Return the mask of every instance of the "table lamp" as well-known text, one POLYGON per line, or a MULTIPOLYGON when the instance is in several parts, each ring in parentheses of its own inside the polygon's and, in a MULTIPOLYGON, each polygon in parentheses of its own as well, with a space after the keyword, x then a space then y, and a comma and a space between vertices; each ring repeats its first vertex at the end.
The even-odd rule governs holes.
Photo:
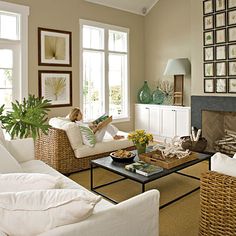
POLYGON ((174 99, 173 104, 176 105, 183 106, 183 102, 184 82, 184 75, 190 74, 190 61, 186 58, 179 58, 175 59, 169 59, 166 66, 165 70, 164 75, 174 75, 174 99))

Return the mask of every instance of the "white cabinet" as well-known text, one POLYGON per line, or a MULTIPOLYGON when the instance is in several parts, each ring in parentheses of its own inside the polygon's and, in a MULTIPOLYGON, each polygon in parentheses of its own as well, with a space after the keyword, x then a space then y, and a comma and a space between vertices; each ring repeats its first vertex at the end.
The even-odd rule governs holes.
POLYGON ((171 138, 175 136, 185 136, 189 135, 190 131, 190 107, 167 106, 163 105, 135 104, 135 129, 143 129, 153 134, 157 138, 171 138))

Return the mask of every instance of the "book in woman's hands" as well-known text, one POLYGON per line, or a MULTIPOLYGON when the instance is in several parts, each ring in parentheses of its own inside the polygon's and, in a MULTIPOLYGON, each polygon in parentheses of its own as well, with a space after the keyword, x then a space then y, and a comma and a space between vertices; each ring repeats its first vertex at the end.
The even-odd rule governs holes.
POLYGON ((94 133, 95 133, 99 130, 106 126, 111 122, 112 122, 112 116, 108 116, 107 114, 104 114, 92 122, 92 126, 94 126, 94 130, 93 128, 94 133))
POLYGON ((148 163, 146 163, 142 161, 138 161, 138 162, 133 163, 125 166, 125 170, 126 169, 133 172, 146 176, 149 176, 160 172, 163 171, 163 168, 158 166, 153 165, 148 163))

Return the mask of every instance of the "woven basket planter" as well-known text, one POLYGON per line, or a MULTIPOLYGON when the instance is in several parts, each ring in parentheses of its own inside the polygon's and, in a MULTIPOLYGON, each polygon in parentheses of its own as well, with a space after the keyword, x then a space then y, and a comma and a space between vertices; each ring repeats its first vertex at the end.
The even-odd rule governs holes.
POLYGON ((191 141, 191 140, 189 136, 185 136, 180 138, 183 139, 182 146, 182 148, 186 150, 187 149, 191 150, 192 151, 199 152, 203 152, 207 146, 207 140, 205 138, 201 138, 197 141, 191 141))

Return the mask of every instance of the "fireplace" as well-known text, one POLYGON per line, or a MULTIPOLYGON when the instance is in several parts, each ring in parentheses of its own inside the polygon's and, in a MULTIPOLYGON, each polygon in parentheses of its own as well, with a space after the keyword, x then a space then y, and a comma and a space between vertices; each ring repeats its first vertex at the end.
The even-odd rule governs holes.
POLYGON ((208 143, 206 151, 214 153, 214 152, 219 151, 224 152, 228 154, 232 154, 235 146, 234 141, 232 141, 232 137, 236 134, 236 97, 228 97, 192 96, 191 99, 191 122, 192 126, 202 129, 202 136, 207 139, 208 143), (219 149, 218 146, 215 146, 216 142, 221 144, 223 141, 223 148, 219 149), (227 142, 229 139, 229 145, 225 146, 225 141, 227 142), (227 136, 229 135, 224 133, 228 131, 231 136, 227 136), (230 150, 228 152, 223 150, 228 149, 230 150))

